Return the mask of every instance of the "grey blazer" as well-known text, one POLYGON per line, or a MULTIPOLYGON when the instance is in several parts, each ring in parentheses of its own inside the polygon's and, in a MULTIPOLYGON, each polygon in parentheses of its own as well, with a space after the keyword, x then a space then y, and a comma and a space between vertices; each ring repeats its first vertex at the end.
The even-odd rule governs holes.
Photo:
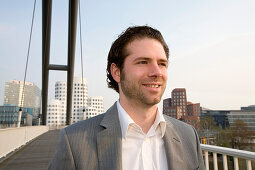
MULTIPOLYGON (((50 170, 122 170, 122 137, 120 124, 118 116, 116 102, 106 113, 80 122, 67 127, 61 130, 59 142, 56 149, 56 152, 48 168, 50 170)), ((175 119, 165 116, 166 124, 166 131, 163 138, 164 140, 167 158, 168 166, 170 170, 204 170, 204 166, 198 136, 195 129, 191 126, 175 119)))

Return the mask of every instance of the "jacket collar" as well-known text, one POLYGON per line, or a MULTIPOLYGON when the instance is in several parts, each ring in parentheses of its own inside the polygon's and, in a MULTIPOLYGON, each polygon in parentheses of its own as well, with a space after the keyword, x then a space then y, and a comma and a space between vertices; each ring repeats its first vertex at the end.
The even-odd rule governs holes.
POLYGON ((112 107, 108 109, 108 110, 105 114, 103 119, 100 124, 100 125, 105 129, 98 133, 97 137, 97 141, 99 165, 100 169, 122 170, 122 137, 119 119, 117 111, 117 109, 116 102, 112 107))
POLYGON ((186 165, 184 163, 183 157, 184 159, 184 154, 182 142, 176 129, 174 125, 174 121, 177 121, 172 119, 174 118, 170 118, 164 115, 166 122, 166 130, 165 135, 163 138, 165 145, 165 149, 168 165, 168 169, 176 169, 177 166, 179 170, 180 169, 184 169, 187 168, 182 166, 186 165))

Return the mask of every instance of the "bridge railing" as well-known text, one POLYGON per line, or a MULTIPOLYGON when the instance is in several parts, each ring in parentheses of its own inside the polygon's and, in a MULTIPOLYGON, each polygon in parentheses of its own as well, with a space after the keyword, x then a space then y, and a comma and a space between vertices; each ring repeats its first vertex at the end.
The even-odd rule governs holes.
POLYGON ((227 156, 229 156, 233 157, 234 163, 234 168, 235 170, 239 170, 239 158, 246 160, 246 169, 248 170, 252 170, 252 161, 254 161, 255 159, 255 152, 251 152, 242 150, 235 149, 210 145, 201 144, 201 148, 203 152, 204 150, 204 158, 206 170, 209 170, 209 160, 208 153, 212 153, 213 155, 213 166, 214 170, 218 170, 218 157, 217 159, 218 154, 221 154, 222 156, 223 162, 223 166, 224 170, 228 170, 228 165, 227 156))
POLYGON ((12 152, 13 151, 14 151, 23 145, 40 135, 48 131, 50 127, 46 126, 25 126, 27 127, 14 128, 0 129, 0 158, 5 157, 7 154, 12 152))

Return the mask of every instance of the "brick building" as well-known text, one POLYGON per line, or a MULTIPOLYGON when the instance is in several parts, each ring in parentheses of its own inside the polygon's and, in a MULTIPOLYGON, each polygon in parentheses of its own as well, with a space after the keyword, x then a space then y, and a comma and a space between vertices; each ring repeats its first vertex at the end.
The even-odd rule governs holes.
POLYGON ((185 88, 177 88, 173 90, 171 94, 171 98, 164 99, 163 102, 163 114, 165 114, 169 116, 183 121, 193 126, 197 129, 199 129, 199 123, 200 107, 200 103, 196 103, 194 104, 190 102, 187 101, 186 90, 185 88))

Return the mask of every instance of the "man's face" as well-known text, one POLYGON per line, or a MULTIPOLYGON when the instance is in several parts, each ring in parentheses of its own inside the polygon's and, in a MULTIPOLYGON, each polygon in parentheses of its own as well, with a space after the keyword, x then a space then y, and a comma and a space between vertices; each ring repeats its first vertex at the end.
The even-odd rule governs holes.
POLYGON ((160 102, 160 101, 165 89, 167 80, 167 67, 168 61, 165 52, 161 43, 156 40, 148 38, 141 39, 135 40, 128 44, 126 48, 128 55, 124 62, 124 66, 120 74, 120 93, 121 97, 125 97, 129 101, 133 101, 142 104, 152 106, 160 102))

